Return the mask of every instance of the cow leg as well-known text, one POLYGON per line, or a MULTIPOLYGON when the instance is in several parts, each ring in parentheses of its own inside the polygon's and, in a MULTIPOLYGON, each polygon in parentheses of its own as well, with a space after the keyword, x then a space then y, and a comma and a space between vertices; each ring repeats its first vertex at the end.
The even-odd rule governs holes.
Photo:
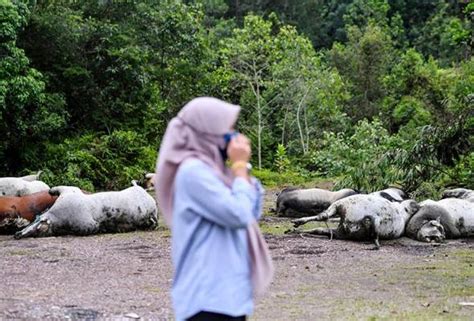
POLYGON ((50 229, 50 221, 46 219, 40 219, 40 217, 38 217, 35 221, 26 227, 22 230, 17 232, 14 236, 15 239, 18 239, 28 237, 47 236, 50 229))
POLYGON ((375 248, 373 249, 379 250, 380 248, 379 237, 378 234, 374 240, 375 248))
POLYGON ((284 206, 280 204, 277 204, 275 212, 277 216, 284 216, 285 212, 286 213, 287 208, 284 206), (282 213, 283 215, 281 215, 282 213))
POLYGON ((298 219, 292 220, 294 227, 297 227, 312 221, 322 221, 327 220, 337 214, 337 207, 335 206, 330 206, 328 209, 319 214, 315 216, 305 217, 298 219))
POLYGON ((330 228, 312 228, 314 229, 302 230, 294 229, 288 230, 284 233, 287 234, 309 234, 313 235, 326 236, 330 238, 331 239, 344 239, 344 236, 340 232, 338 229, 330 228))
POLYGON ((300 232, 302 233, 326 236, 332 239, 333 238, 337 239, 341 237, 340 236, 338 230, 333 228, 323 228, 317 227, 319 228, 308 229, 310 230, 304 230, 300 232))
POLYGON ((299 227, 297 226, 303 225, 309 222, 314 221, 318 221, 319 219, 319 215, 317 215, 315 216, 305 217, 297 219, 292 220, 291 222, 293 223, 294 227, 299 227))
POLYGON ((375 218, 372 216, 366 216, 362 221, 362 223, 365 227, 368 232, 369 230, 369 237, 373 238, 374 244, 375 244, 375 248, 373 249, 377 250, 380 249, 379 236, 379 234, 376 227, 375 218))

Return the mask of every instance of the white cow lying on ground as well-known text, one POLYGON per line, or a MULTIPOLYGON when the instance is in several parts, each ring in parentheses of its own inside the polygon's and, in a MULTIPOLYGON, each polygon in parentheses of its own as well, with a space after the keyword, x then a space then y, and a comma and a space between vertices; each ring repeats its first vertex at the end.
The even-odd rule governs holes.
POLYGON ((446 190, 442 193, 442 197, 443 199, 448 198, 454 198, 463 199, 472 202, 474 202, 474 191, 469 189, 461 188, 456 188, 454 189, 450 189, 446 190))
POLYGON ((412 200, 407 200, 400 203, 396 202, 392 202, 379 196, 360 194, 344 198, 333 203, 328 209, 316 216, 301 218, 292 221, 296 227, 311 221, 325 221, 332 217, 339 216, 340 220, 337 229, 319 228, 304 231, 292 230, 291 233, 309 233, 318 235, 333 236, 337 239, 368 240, 373 240, 377 249, 380 246, 379 239, 394 239, 399 237, 405 232, 405 226, 409 219, 419 208, 418 204, 412 200))
POLYGON ((46 212, 41 215, 31 224, 16 234, 15 238, 52 236, 68 234, 83 235, 112 232, 123 232, 146 229, 154 229, 157 225, 157 209, 155 200, 141 187, 134 181, 133 186, 122 191, 114 192, 103 192, 92 194, 85 194, 76 187, 61 186, 50 189, 50 193, 59 196, 54 205, 46 212))
POLYGON ((474 203, 467 200, 454 198, 447 198, 439 201, 427 200, 420 203, 421 208, 409 221, 407 225, 406 232, 407 236, 425 242, 442 242, 445 238, 450 239, 464 237, 474 237, 474 203))
POLYGON ((37 174, 29 175, 21 177, 0 177, 0 196, 22 196, 48 190, 51 188, 48 185, 41 181, 37 180, 42 173, 40 170, 37 174))
POLYGON ((43 171, 40 170, 35 174, 28 175, 20 177, 21 179, 26 181, 30 181, 30 182, 39 180, 41 175, 42 175, 43 171))
POLYGON ((408 199, 407 195, 406 194, 403 190, 396 188, 393 187, 371 193, 368 195, 374 195, 382 197, 392 202, 401 202, 408 199))

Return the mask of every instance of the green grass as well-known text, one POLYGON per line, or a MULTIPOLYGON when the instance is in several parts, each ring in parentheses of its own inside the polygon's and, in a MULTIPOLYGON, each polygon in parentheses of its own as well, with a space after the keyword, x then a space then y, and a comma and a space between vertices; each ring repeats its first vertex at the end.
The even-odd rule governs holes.
POLYGON ((394 298, 394 303, 384 304, 383 309, 374 302, 362 299, 356 300, 349 310, 344 312, 339 310, 338 312, 345 316, 352 313, 354 320, 361 319, 361 315, 367 315, 372 310, 377 311, 377 315, 371 315, 366 319, 371 320, 472 320, 470 312, 471 307, 461 307, 458 302, 474 300, 474 254, 472 250, 464 249, 459 250, 447 249, 437 253, 436 257, 426 263, 418 262, 412 265, 394 266, 396 273, 382 276, 381 283, 394 284, 401 282, 408 284, 407 298, 413 298, 409 303, 403 304, 401 298, 394 298))
MULTIPOLYGON (((260 221, 259 223, 261 231, 266 234, 277 235, 284 235, 287 230, 293 229, 293 225, 289 219, 285 220, 270 222, 272 221, 260 221)), ((325 222, 310 222, 298 228, 299 232, 300 231, 312 229, 318 227, 322 227, 326 228, 327 227, 325 222)), ((335 227, 334 223, 328 223, 330 227, 335 227)))
POLYGON ((7 255, 14 256, 24 256, 31 255, 35 254, 35 252, 31 250, 27 250, 17 249, 19 250, 14 250, 7 252, 7 255))
POLYGON ((329 181, 328 179, 319 177, 305 175, 297 172, 288 172, 280 173, 266 169, 255 169, 252 171, 252 175, 259 179, 266 188, 270 188, 286 186, 297 186, 314 187, 321 182, 329 181))

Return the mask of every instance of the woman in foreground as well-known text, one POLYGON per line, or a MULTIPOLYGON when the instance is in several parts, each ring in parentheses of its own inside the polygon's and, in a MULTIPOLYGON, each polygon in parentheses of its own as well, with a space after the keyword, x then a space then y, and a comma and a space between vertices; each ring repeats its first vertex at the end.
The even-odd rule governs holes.
POLYGON ((200 97, 189 102, 169 124, 160 149, 155 180, 158 202, 166 222, 172 229, 172 256, 174 271, 172 298, 177 320, 244 320, 253 310, 255 297, 260 296, 270 283, 273 273, 273 267, 267 246, 259 230, 256 220, 260 218, 263 193, 260 183, 249 175, 248 167, 251 151, 249 139, 233 130, 241 107, 214 98, 200 97), (225 166, 228 159, 230 166, 225 166))

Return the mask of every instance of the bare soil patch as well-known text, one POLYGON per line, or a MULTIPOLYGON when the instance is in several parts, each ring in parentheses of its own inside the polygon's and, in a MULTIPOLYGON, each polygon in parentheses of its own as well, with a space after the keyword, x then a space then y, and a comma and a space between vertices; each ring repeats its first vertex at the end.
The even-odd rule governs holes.
MULTIPOLYGON (((382 241, 380 250, 376 251, 371 243, 361 243, 298 235, 285 235, 284 231, 291 226, 289 219, 266 216, 261 221, 276 265, 276 277, 268 295, 257 304, 255 313, 249 320, 474 320, 474 307, 458 304, 462 302, 474 302, 474 239, 451 240, 438 246, 417 242, 406 238, 390 241, 382 241)), ((100 235, 85 237, 60 237, 14 240, 12 236, 0 236, 0 320, 134 320, 172 320, 173 316, 169 293, 172 275, 169 231, 162 227, 155 231, 100 235)), ((266 212, 274 200, 274 193, 269 193, 265 205, 266 212)))

